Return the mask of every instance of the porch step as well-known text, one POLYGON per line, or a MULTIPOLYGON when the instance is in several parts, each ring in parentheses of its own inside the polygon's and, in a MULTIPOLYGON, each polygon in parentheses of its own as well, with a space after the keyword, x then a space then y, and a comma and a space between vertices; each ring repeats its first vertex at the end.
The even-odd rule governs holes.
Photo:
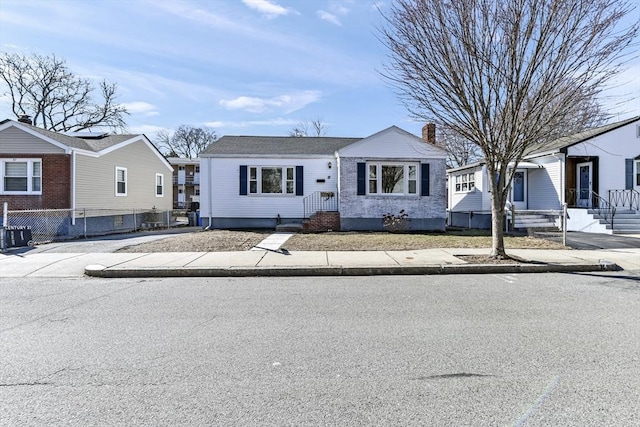
POLYGON ((603 217, 594 213, 593 218, 599 220, 599 223, 605 225, 606 229, 609 230, 613 234, 640 234, 640 213, 636 213, 635 211, 623 210, 625 211, 616 211, 613 227, 611 225, 608 221, 604 220, 603 217))
POLYGON ((557 229, 558 227, 554 218, 550 218, 549 216, 540 214, 524 214, 516 214, 515 219, 514 228, 548 228, 557 229))

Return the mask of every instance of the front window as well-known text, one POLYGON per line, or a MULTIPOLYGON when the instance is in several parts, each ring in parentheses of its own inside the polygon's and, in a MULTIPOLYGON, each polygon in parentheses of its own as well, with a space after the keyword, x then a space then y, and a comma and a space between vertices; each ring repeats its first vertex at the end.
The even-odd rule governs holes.
POLYGON ((466 174, 456 175, 455 178, 455 192, 467 192, 475 190, 475 173, 464 173, 466 174))
POLYGON ((164 178, 163 174, 156 174, 156 196, 161 198, 164 194, 164 178))
POLYGON ((412 195, 417 194, 417 164, 403 163, 368 163, 368 194, 393 194, 398 195, 407 194, 412 195))
POLYGON ((0 187, 0 193, 7 194, 42 194, 42 161, 39 159, 13 159, 9 160, 3 160, 0 164, 0 170, 2 174, 2 183, 0 187))
POLYGON ((127 168, 116 167, 116 196, 127 196, 127 168))
POLYGON ((295 167, 287 167, 265 166, 261 167, 253 166, 249 168, 249 194, 295 194, 295 167))

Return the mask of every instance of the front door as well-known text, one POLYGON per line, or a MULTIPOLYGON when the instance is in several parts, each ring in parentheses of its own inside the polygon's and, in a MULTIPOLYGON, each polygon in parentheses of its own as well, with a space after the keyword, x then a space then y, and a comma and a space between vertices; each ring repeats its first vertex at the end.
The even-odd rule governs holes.
POLYGON ((525 170, 517 170, 514 174, 512 184, 512 201, 513 205, 516 210, 527 210, 527 174, 525 170))
POLYGON ((577 196, 576 205, 579 207, 591 207, 592 178, 592 162, 587 162, 583 163, 576 164, 577 176, 577 196))

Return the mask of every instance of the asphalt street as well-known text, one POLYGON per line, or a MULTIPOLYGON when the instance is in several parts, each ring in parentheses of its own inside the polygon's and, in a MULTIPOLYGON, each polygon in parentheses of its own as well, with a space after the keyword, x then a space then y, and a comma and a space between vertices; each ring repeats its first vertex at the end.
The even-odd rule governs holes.
POLYGON ((300 278, 65 279, 0 279, 0 424, 9 426, 172 425, 274 426, 296 425, 385 426, 393 425, 622 426, 640 425, 640 276, 622 272, 589 274, 493 274, 469 276, 436 276, 300 278))

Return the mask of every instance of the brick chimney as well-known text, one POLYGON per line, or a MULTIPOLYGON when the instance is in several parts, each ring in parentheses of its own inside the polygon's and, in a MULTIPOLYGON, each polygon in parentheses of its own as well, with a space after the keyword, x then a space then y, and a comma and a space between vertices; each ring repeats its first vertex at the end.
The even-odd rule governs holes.
POLYGON ((18 122, 25 123, 31 125, 32 125, 32 123, 31 116, 24 114, 18 116, 18 122))
POLYGON ((426 142, 431 144, 436 145, 436 125, 433 123, 427 123, 422 129, 422 139, 426 142))

